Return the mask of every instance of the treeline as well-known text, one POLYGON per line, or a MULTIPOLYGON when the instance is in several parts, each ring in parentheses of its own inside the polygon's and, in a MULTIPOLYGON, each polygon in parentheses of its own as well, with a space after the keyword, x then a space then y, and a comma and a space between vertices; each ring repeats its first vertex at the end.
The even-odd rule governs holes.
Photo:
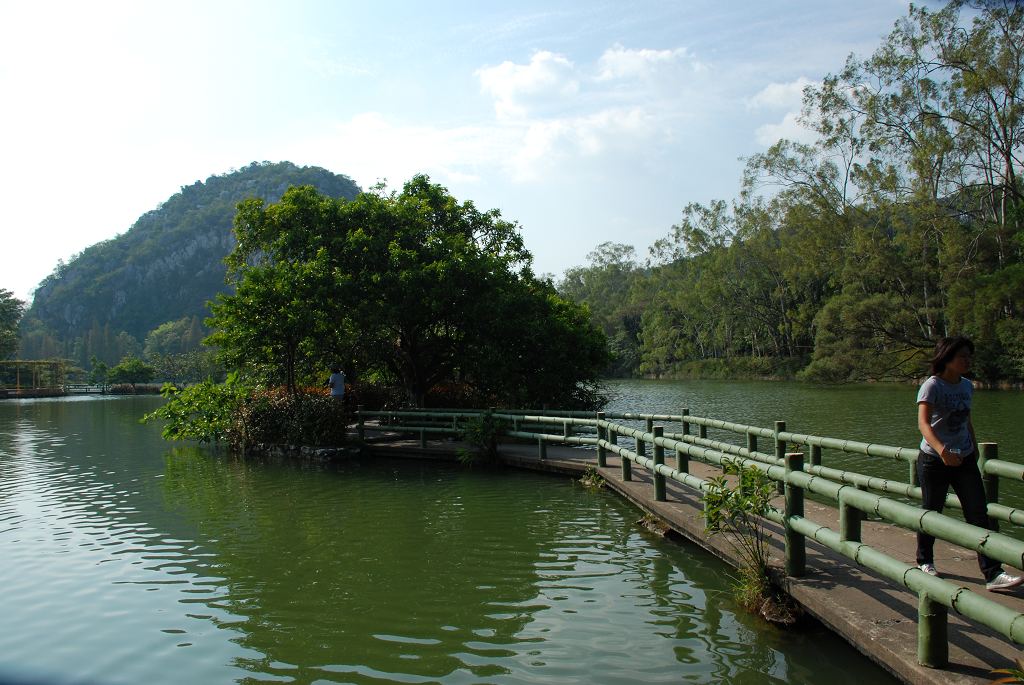
POLYGON ((748 159, 738 199, 686 206, 681 219, 641 263, 631 247, 606 242, 591 253, 589 265, 569 270, 559 284, 560 293, 590 306, 592 318, 608 335, 616 355, 613 373, 660 376, 732 374, 789 375, 828 381, 905 378, 921 374, 924 356, 938 337, 954 333, 970 335, 979 345, 974 371, 981 380, 1024 379, 1024 188, 1021 177, 1024 160, 1024 6, 1017 3, 953 2, 936 12, 914 6, 870 58, 850 57, 842 70, 805 90, 801 121, 815 143, 784 140, 748 159))
POLYGON ((37 359, 61 360, 69 365, 65 369, 72 380, 103 384, 110 382, 136 383, 146 381, 118 379, 118 375, 109 376, 117 367, 142 363, 153 370, 152 378, 177 383, 197 382, 209 378, 222 379, 225 373, 223 367, 216 359, 216 351, 203 344, 210 331, 197 316, 191 316, 164 323, 152 330, 141 343, 132 336, 107 324, 101 327, 95 321, 88 331, 59 346, 47 336, 43 338, 44 343, 37 349, 37 359))

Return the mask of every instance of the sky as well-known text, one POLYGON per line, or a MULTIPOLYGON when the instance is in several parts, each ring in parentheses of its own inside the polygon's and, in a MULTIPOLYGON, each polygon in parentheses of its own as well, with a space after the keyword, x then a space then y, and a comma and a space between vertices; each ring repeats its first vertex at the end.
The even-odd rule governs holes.
POLYGON ((849 54, 869 56, 909 6, 899 0, 624 0, 415 2, 323 0, 25 2, 0 0, 0 287, 23 299, 63 260, 128 230, 137 219, 189 184, 261 161, 290 161, 347 175, 365 189, 381 181, 396 189, 416 173, 425 173, 460 199, 519 223, 537 273, 559 276, 606 240, 635 246, 639 258, 679 220, 686 204, 737 197, 744 158, 763 151, 780 137, 805 138, 797 122, 802 88, 840 70, 849 54))

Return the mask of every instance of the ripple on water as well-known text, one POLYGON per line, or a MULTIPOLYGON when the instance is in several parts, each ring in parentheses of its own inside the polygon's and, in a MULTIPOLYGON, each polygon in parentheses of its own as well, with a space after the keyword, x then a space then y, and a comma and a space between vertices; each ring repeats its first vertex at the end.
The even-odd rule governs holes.
MULTIPOLYGON (((185 447, 168 454, 155 429, 117 419, 118 402, 65 406, 69 433, 0 411, 0 582, 5 589, 5 610, 0 616, 0 671, 14 663, 32 665, 37 672, 101 683, 256 682, 357 682, 460 683, 740 681, 781 660, 788 674, 800 673, 800 653, 779 652, 742 623, 727 602, 709 599, 721 586, 722 565, 700 553, 652 541, 635 533, 635 511, 606 493, 586 493, 564 480, 530 474, 469 471, 437 465, 352 463, 338 467, 242 462, 185 447), (100 442, 105 426, 137 430, 129 447, 100 442)), ((875 671, 856 671, 839 657, 834 660, 862 680, 880 682, 875 671)), ((45 415, 48 406, 39 402, 30 409, 45 415)))

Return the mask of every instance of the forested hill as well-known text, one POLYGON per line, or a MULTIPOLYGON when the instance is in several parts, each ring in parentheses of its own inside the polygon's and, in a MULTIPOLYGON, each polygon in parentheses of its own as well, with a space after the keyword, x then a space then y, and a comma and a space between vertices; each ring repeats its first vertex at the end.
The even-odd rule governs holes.
POLYGON ((93 354, 111 364, 144 341, 148 333, 165 322, 207 315, 206 302, 225 289, 223 258, 235 247, 231 224, 239 201, 256 196, 275 203, 291 185, 311 185, 329 196, 353 199, 361 191, 350 178, 316 167, 299 167, 291 163, 254 163, 244 168, 186 186, 156 209, 141 216, 126 233, 90 247, 58 268, 40 284, 22 327, 21 354, 28 357, 69 357, 84 365, 93 354))
POLYGON ((1024 383, 1024 51, 1024 3, 953 2, 940 9, 914 5, 869 58, 850 57, 840 71, 804 89, 800 122, 810 143, 784 139, 747 159, 738 198, 685 205, 680 222, 652 246, 649 260, 642 264, 628 244, 604 243, 590 255, 591 265, 568 270, 560 288, 563 295, 590 305, 593 319, 611 340, 618 361, 614 371, 664 377, 800 375, 812 381, 852 381, 920 378, 938 338, 958 333, 971 337, 977 346, 971 378, 995 384, 1024 383))

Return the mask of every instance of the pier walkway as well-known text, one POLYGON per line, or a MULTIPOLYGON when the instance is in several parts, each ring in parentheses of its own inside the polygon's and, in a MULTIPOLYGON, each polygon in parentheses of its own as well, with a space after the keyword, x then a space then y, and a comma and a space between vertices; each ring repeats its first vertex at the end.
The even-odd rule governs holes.
MULTIPOLYGON (((949 666, 938 670, 918 665, 918 598, 915 593, 808 539, 806 547, 806 575, 790 579, 783 573, 783 527, 768 522, 773 539, 773 567, 784 588, 810 614, 907 684, 977 685, 995 680, 992 669, 1012 667, 1021 653, 1015 645, 988 628, 962 619, 950 609, 948 617, 949 666)), ((703 507, 699 493, 669 479, 666 501, 655 501, 651 472, 634 466, 631 480, 623 480, 618 456, 608 453, 606 467, 598 469, 610 487, 643 510, 656 516, 677 533, 735 565, 735 555, 721 537, 707 537, 704 532, 703 507)), ((588 466, 597 468, 597 450, 550 445, 544 460, 540 458, 536 446, 528 444, 500 444, 499 460, 509 466, 580 476, 588 466)), ((1024 613, 1024 587, 1007 592, 986 592, 974 552, 936 540, 935 561, 942 578, 982 594, 1019 613, 1024 613)), ((366 425, 370 454, 379 457, 454 460, 464 444, 452 441, 429 442, 425 447, 415 438, 380 432, 366 425)), ((862 541, 890 556, 913 565, 916 543, 913 531, 870 518, 862 522, 862 541)), ((808 499, 805 503, 807 517, 839 530, 839 510, 808 499)), ((701 478, 717 476, 720 471, 708 465, 692 461, 691 472, 701 478)))

